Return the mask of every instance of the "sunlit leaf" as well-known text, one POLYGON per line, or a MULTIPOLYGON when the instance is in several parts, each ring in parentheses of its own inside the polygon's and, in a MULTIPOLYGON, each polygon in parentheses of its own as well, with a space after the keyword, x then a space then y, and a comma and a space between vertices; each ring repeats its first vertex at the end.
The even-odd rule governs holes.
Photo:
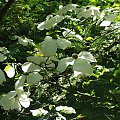
POLYGON ((75 36, 75 32, 73 32, 73 31, 69 29, 64 29, 66 30, 62 32, 64 33, 62 33, 64 37, 74 37, 75 36))
POLYGON ((71 108, 73 107, 63 106, 57 106, 56 109, 56 111, 59 111, 66 114, 71 114, 76 113, 75 109, 71 108))
POLYGON ((36 71, 40 71, 41 68, 39 66, 29 62, 25 62, 22 66, 22 70, 25 72, 31 72, 36 71))
POLYGON ((77 34, 71 30, 70 29, 62 28, 62 29, 66 30, 62 32, 64 33, 62 33, 64 37, 71 37, 76 38, 80 40, 84 40, 83 39, 79 34, 77 34))
POLYGON ((74 36, 80 40, 82 40, 84 39, 80 36, 82 35, 77 34, 74 36))
POLYGON ((7 65, 9 66, 6 66, 4 70, 9 78, 10 78, 14 77, 15 73, 15 69, 10 65, 7 65))
POLYGON ((30 101, 31 101, 29 97, 28 99, 28 95, 27 97, 26 93, 23 93, 19 95, 18 98, 18 99, 20 103, 24 108, 28 108, 30 105, 30 101))
POLYGON ((43 109, 44 108, 38 108, 40 109, 30 110, 30 112, 31 112, 33 116, 40 116, 48 114, 48 111, 43 109))
POLYGON ((79 58, 87 60, 91 62, 96 62, 95 58, 94 57, 91 53, 86 51, 81 51, 83 52, 80 52, 78 56, 79 58))
POLYGON ((73 76, 72 75, 73 79, 75 77, 79 78, 84 75, 83 74, 82 72, 74 71, 73 76))
POLYGON ((63 115, 58 112, 57 111, 57 115, 56 120, 66 120, 66 119, 63 115))
POLYGON ((76 59, 73 65, 73 71, 76 71, 81 72, 86 75, 89 75, 93 73, 92 67, 90 63, 86 60, 84 60, 80 58, 76 59))
POLYGON ((37 28, 40 30, 44 30, 45 28, 45 22, 46 21, 42 22, 39 24, 38 24, 37 28))
POLYGON ((104 20, 103 22, 102 20, 102 24, 101 22, 100 26, 109 26, 111 23, 111 21, 104 20))

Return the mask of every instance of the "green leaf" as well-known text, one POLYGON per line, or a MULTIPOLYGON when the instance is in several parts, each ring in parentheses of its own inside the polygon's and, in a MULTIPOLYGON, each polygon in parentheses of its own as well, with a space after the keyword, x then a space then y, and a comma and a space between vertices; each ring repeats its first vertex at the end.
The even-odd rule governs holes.
POLYGON ((56 111, 59 111, 66 114, 71 114, 76 113, 75 109, 71 108, 73 107, 63 106, 57 106, 56 109, 56 111))
POLYGON ((57 68, 57 71, 62 72, 60 73, 64 72, 68 65, 73 65, 74 61, 75 60, 71 57, 67 57, 69 58, 63 58, 63 59, 59 61, 57 68))
POLYGON ((65 50, 67 47, 71 45, 71 42, 65 39, 58 38, 57 41, 58 48, 65 50))
POLYGON ((51 38, 51 37, 48 36, 46 37, 44 42, 42 42, 41 47, 41 52, 42 52, 44 56, 52 56, 56 54, 57 49, 57 45, 56 41, 51 38))
POLYGON ((38 73, 36 72, 32 72, 34 73, 29 73, 29 75, 27 77, 27 83, 31 85, 36 83, 37 82, 38 82, 44 78, 38 73))
POLYGON ((93 73, 92 67, 90 63, 86 60, 84 60, 80 58, 76 59, 73 65, 73 71, 76 71, 81 72, 86 75, 89 75, 93 73))
POLYGON ((6 79, 3 71, 0 69, 0 84, 2 84, 5 80, 6 82, 6 79))

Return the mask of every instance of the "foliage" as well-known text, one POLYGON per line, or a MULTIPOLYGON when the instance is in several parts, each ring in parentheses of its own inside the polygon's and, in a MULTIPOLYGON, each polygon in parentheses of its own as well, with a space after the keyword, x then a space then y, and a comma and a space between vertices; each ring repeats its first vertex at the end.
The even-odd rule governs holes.
MULTIPOLYGON (((99 0, 69 1, 64 1, 58 0, 54 1, 24 0, 19 0, 14 2, 7 12, 3 13, 4 17, 0 21, 0 86, 0 117, 4 120, 19 120, 23 119, 28 120, 91 120, 95 119, 100 120, 119 120, 120 116, 120 80, 119 82, 120 74, 120 34, 120 12, 119 14, 120 5, 114 0, 105 0, 97 1, 99 0)), ((2 1, 0 2, 1 10, 10 1, 2 1)))

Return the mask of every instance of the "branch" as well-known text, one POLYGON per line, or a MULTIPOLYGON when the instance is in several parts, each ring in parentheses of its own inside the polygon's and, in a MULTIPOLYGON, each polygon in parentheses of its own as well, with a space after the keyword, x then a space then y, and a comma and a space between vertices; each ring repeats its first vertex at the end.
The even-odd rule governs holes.
POLYGON ((4 6, 0 12, 0 22, 6 14, 8 10, 11 6, 12 4, 15 0, 9 0, 5 6, 4 6))
MULTIPOLYGON (((80 92, 78 91, 74 91, 73 89, 73 94, 78 94, 82 96, 83 96, 94 99, 102 101, 106 101, 114 103, 120 103, 120 101, 115 100, 111 100, 107 98, 99 97, 95 96, 91 96, 85 93, 80 92)), ((55 85, 55 86, 63 89, 69 91, 67 92, 71 92, 71 90, 60 85, 53 82, 48 81, 50 82, 48 83, 55 85)))

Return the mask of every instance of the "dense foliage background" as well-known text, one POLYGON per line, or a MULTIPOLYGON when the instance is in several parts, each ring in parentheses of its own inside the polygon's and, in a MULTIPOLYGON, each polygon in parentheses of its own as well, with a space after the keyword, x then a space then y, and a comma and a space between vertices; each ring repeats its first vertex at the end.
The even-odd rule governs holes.
MULTIPOLYGON (((0 53, 2 53, 2 47, 6 47, 9 52, 5 54, 7 57, 4 61, 0 60, 0 68, 4 73, 7 80, 0 85, 0 98, 1 98, 10 91, 14 90, 14 85, 19 78, 24 72, 21 66, 27 61, 27 57, 32 56, 42 56, 40 49, 40 43, 43 42, 46 36, 50 36, 55 39, 62 36, 62 32, 64 31, 63 27, 73 30, 83 38, 82 42, 76 38, 70 37, 67 39, 72 42, 69 47, 64 50, 59 49, 57 58, 59 58, 60 53, 62 53, 62 58, 71 57, 75 53, 79 54, 82 51, 87 51, 92 53, 95 58, 97 62, 92 62, 93 73, 89 76, 83 76, 79 78, 74 78, 70 79, 70 77, 73 72, 70 65, 63 73, 57 74, 54 69, 56 68, 58 64, 57 61, 53 61, 55 65, 55 68, 50 68, 46 65, 41 67, 45 68, 41 70, 41 75, 45 78, 38 84, 31 85, 25 84, 24 89, 30 91, 30 98, 32 99, 30 107, 24 108, 20 111, 15 109, 11 110, 4 110, 2 106, 0 106, 0 119, 5 120, 66 120, 87 120, 120 120, 120 12, 119 14, 120 8, 119 0, 64 0, 49 1, 49 0, 8 0, 11 2, 7 2, 4 0, 0 0, 0 53), (118 13, 117 14, 114 19, 109 26, 99 26, 102 20, 98 19, 93 20, 93 17, 86 17, 78 18, 81 20, 72 20, 77 17, 74 11, 66 13, 71 16, 71 19, 66 18, 54 27, 49 29, 40 30, 36 27, 42 22, 45 21, 47 16, 51 14, 55 15, 58 10, 60 5, 65 6, 69 4, 77 4, 80 8, 84 6, 89 9, 91 5, 100 8, 100 12, 104 11, 106 15, 118 13), (63 111, 59 113, 55 111, 56 106, 66 106, 74 108, 76 112, 72 114, 68 114, 63 111), (48 114, 43 115, 33 116, 30 110, 39 109, 37 108, 42 108, 48 111, 48 114), (5 71, 6 66, 10 66, 14 66, 16 75, 10 78, 5 71), (17 40, 26 38, 34 41, 25 45, 17 40), (58 116, 62 114, 62 117, 58 116)), ((109 18, 110 20, 113 18, 109 18)))

